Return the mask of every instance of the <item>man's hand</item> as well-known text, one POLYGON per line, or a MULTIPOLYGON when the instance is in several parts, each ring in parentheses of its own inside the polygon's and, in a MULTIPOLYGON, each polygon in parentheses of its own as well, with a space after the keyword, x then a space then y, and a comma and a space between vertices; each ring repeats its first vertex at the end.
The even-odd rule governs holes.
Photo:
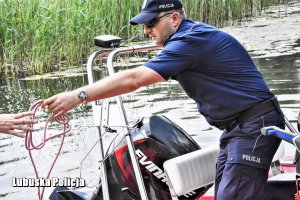
POLYGON ((47 107, 48 109, 48 110, 52 111, 54 115, 52 116, 55 118, 57 118, 75 107, 79 104, 81 103, 81 101, 78 97, 77 95, 77 91, 69 91, 71 92, 66 92, 55 95, 43 101, 42 107, 47 107))

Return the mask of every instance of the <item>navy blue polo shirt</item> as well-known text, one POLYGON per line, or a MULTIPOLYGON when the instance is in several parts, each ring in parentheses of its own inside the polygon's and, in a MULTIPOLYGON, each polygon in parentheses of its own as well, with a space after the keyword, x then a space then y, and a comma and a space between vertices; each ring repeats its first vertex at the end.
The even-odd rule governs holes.
POLYGON ((169 37, 165 43, 162 51, 154 58, 145 63, 144 66, 148 67, 160 74, 166 80, 171 78, 177 80, 189 97, 195 100, 199 111, 207 120, 210 124, 222 129, 241 112, 264 100, 268 99, 274 96, 270 91, 261 74, 250 56, 244 47, 234 38, 228 34, 214 27, 204 23, 200 23, 190 20, 184 20, 175 34, 169 37))

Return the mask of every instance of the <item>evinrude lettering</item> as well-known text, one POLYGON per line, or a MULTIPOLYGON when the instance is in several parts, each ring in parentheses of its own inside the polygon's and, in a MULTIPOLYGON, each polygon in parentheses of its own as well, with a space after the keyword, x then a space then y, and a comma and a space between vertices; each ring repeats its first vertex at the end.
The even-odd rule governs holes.
POLYGON ((139 162, 143 165, 148 165, 149 167, 149 165, 153 166, 150 164, 154 164, 153 163, 152 161, 144 161, 148 158, 145 156, 143 156, 140 160, 139 162))
POLYGON ((260 158, 261 157, 259 157, 248 155, 243 154, 242 157, 243 160, 246 160, 252 162, 261 163, 260 158))
POLYGON ((136 151, 136 155, 140 158, 139 161, 140 164, 144 166, 145 166, 146 169, 163 182, 166 183, 166 175, 163 171, 162 169, 161 169, 150 160, 146 161, 148 158, 140 151, 142 150, 137 149, 136 151), (154 172, 155 170, 155 174, 154 172))
POLYGON ((151 169, 155 169, 155 166, 157 166, 153 163, 149 164, 151 165, 146 166, 146 170, 147 168, 150 172, 155 171, 151 169))
MULTIPOLYGON (((151 161, 150 160, 146 161, 147 159, 147 157, 142 153, 143 152, 139 149, 136 150, 136 155, 141 159, 139 159, 139 163, 144 166, 150 172, 156 171, 156 172, 152 174, 155 176, 162 181, 162 182, 167 183, 166 174, 156 165, 151 161)), ((190 197, 197 193, 194 191, 192 191, 188 193, 182 196, 189 197, 190 197)))

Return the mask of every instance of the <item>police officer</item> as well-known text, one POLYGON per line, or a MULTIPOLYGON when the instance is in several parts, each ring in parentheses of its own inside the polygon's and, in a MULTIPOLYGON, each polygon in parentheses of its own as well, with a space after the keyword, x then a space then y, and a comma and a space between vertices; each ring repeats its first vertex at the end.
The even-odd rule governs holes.
POLYGON ((177 80, 190 98, 194 99, 199 111, 211 125, 215 126, 224 131, 220 139, 220 152, 218 160, 215 187, 215 197, 219 200, 264 199, 263 194, 271 161, 280 143, 279 138, 262 136, 259 130, 264 126, 277 126, 284 129, 284 118, 276 99, 269 89, 263 78, 245 48, 234 38, 228 34, 210 25, 193 21, 186 18, 181 0, 148 0, 141 12, 129 21, 133 25, 140 24, 144 25, 144 32, 150 36, 156 43, 164 46, 163 50, 154 58, 134 69, 122 71, 88 86, 82 87, 80 91, 76 90, 56 95, 46 100, 43 105, 55 112, 57 117, 81 103, 106 98, 133 91, 140 87, 171 79, 177 80))

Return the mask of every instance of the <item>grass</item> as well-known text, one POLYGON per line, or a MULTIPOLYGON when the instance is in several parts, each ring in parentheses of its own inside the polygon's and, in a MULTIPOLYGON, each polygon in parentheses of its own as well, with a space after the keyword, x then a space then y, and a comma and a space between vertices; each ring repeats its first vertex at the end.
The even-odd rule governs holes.
MULTIPOLYGON (((50 71, 59 69, 62 65, 73 66, 79 66, 86 62, 88 55, 95 50, 93 42, 93 38, 98 35, 108 34, 117 35, 123 38, 128 42, 143 38, 141 28, 128 25, 129 20, 139 12, 143 0, 0 0, 0 76, 9 74, 16 71, 24 75, 31 74, 41 74, 50 71)), ((252 16, 268 6, 274 4, 281 3, 280 0, 183 0, 187 13, 188 17, 220 27, 225 25, 229 21, 236 23, 246 17, 252 16)))

